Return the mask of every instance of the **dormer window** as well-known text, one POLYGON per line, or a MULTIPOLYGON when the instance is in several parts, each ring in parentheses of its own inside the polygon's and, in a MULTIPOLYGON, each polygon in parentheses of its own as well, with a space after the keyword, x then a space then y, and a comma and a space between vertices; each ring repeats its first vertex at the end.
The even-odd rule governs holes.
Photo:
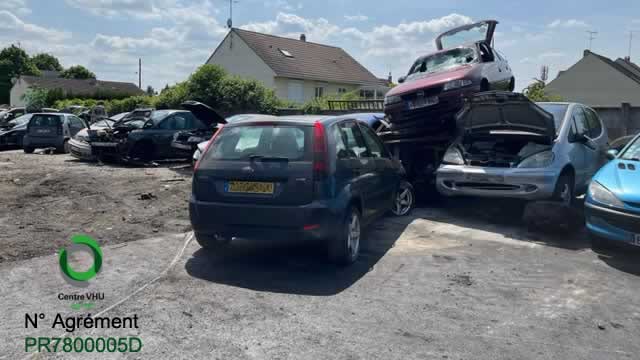
POLYGON ((285 56, 291 58, 295 57, 288 51, 283 49, 281 49, 279 48, 278 50, 285 56))

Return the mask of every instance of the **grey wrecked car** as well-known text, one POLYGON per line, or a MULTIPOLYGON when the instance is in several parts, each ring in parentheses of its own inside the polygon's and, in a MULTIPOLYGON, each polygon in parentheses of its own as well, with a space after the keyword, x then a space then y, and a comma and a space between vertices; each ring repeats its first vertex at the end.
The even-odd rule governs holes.
POLYGON ((437 172, 437 190, 445 196, 469 195, 474 196, 515 198, 526 200, 556 199, 570 206, 576 195, 585 193, 591 178, 606 161, 606 155, 608 138, 607 131, 595 111, 581 104, 573 103, 533 103, 522 94, 503 92, 487 92, 477 94, 467 99, 465 106, 457 116, 458 127, 463 130, 458 139, 449 147, 437 172))

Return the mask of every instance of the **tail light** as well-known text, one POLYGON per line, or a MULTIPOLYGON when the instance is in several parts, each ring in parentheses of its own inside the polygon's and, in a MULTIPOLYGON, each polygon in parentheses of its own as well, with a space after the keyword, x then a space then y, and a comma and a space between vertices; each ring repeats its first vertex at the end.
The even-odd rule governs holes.
POLYGON ((328 153, 327 144, 325 131, 324 127, 321 123, 317 122, 314 124, 313 137, 313 170, 314 180, 318 181, 328 176, 328 153))
POLYGON ((222 130, 223 126, 224 125, 220 125, 220 126, 217 130, 213 135, 207 144, 206 148, 205 149, 200 155, 194 167, 194 172, 198 170, 200 164, 205 155, 208 151, 215 139, 222 130))

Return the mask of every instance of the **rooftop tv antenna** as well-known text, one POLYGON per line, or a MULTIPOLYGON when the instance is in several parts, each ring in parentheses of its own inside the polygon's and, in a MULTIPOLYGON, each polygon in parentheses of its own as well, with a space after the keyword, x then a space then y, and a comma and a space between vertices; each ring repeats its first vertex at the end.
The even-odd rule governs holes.
POLYGON ((230 6, 230 15, 228 20, 227 21, 227 25, 230 30, 233 26, 233 5, 234 3, 238 3, 238 0, 229 0, 230 6))
POLYGON ((592 47, 592 43, 598 33, 597 31, 586 31, 589 35, 589 49, 590 51, 592 47))
POLYGON ((631 54, 632 46, 633 37, 634 33, 640 32, 637 30, 630 30, 629 33, 629 44, 628 55, 629 59, 631 58, 631 54))

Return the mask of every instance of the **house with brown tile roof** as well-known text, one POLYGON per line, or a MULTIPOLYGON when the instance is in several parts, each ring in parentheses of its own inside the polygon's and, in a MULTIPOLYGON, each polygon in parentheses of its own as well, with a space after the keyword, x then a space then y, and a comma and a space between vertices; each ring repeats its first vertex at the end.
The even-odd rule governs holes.
POLYGON ((568 101, 577 102, 594 107, 620 107, 622 103, 627 103, 633 106, 640 106, 640 68, 628 58, 618 58, 616 61, 588 50, 585 50, 582 58, 567 70, 560 72, 558 76, 545 87, 545 91, 551 94, 559 96, 568 101))
POLYGON ((143 95, 145 93, 133 83, 106 81, 91 79, 71 79, 61 78, 51 72, 40 76, 21 76, 16 79, 11 90, 10 97, 11 106, 18 107, 25 106, 23 96, 29 88, 39 88, 49 90, 61 90, 65 95, 70 96, 88 97, 95 96, 115 96, 119 97, 139 95, 143 95))
POLYGON ((387 80, 379 79, 341 48, 307 41, 306 36, 302 34, 299 39, 295 39, 259 33, 241 29, 232 28, 207 61, 207 64, 217 64, 232 74, 261 81, 266 86, 275 90, 278 97, 299 103, 303 103, 315 97, 339 94, 359 89, 365 94, 381 99, 388 88, 387 80))

